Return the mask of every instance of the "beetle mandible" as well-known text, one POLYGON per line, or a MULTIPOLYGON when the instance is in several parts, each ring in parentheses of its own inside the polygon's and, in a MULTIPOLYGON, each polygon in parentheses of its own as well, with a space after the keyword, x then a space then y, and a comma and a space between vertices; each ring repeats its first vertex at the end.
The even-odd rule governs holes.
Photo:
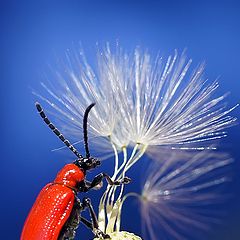
POLYGON ((83 128, 84 144, 86 155, 84 158, 77 150, 61 133, 48 118, 44 112, 40 104, 36 102, 36 107, 41 117, 48 126, 71 151, 77 156, 77 160, 72 163, 65 165, 58 173, 54 181, 46 185, 39 194, 25 222, 21 236, 21 240, 55 240, 74 239, 76 230, 81 222, 93 231, 96 237, 105 239, 110 237, 99 229, 97 218, 92 206, 89 198, 83 198, 82 203, 76 195, 80 192, 87 192, 91 189, 96 187, 101 184, 105 177, 109 185, 115 185, 126 184, 130 182, 130 178, 126 177, 118 181, 113 181, 107 173, 101 173, 95 176, 93 180, 90 182, 86 180, 86 174, 88 170, 93 169, 100 165, 101 161, 96 158, 91 156, 88 145, 87 124, 88 115, 91 109, 96 103, 92 103, 86 108, 83 119, 83 128), (88 209, 91 217, 91 222, 81 216, 81 211, 86 209, 88 209))

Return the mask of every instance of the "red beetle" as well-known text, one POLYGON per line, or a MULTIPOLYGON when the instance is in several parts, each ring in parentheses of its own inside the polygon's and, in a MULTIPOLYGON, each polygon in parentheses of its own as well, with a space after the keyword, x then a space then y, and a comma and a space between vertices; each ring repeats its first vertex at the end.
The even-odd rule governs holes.
POLYGON ((90 156, 88 145, 87 128, 87 121, 88 115, 91 109, 95 104, 93 103, 86 109, 83 120, 84 144, 86 153, 86 157, 83 157, 49 120, 43 110, 40 104, 36 103, 37 110, 44 121, 52 130, 78 158, 77 160, 70 164, 65 165, 59 172, 53 183, 48 184, 42 189, 35 202, 25 222, 21 236, 21 240, 53 240, 74 239, 76 230, 81 222, 93 231, 96 237, 107 239, 110 237, 99 229, 96 214, 95 214, 89 198, 84 198, 81 203, 76 194, 79 192, 86 192, 93 188, 97 187, 105 177, 109 185, 117 185, 129 183, 130 179, 126 177, 119 181, 114 181, 105 173, 101 173, 94 177, 93 181, 90 182, 85 179, 87 171, 100 165, 100 160, 90 156), (81 211, 85 210, 88 207, 91 218, 91 222, 81 216, 81 211))

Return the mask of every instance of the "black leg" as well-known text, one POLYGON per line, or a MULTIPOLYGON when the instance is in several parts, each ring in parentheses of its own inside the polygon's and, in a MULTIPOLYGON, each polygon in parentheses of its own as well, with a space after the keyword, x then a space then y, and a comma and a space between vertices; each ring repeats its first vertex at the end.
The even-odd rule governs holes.
POLYGON ((81 222, 87 227, 93 231, 93 226, 91 222, 81 216, 80 219, 81 222))
POLYGON ((86 206, 89 210, 90 215, 92 222, 87 221, 89 220, 84 219, 84 221, 86 220, 85 224, 86 222, 89 226, 89 222, 91 224, 92 230, 95 234, 96 237, 100 238, 109 239, 110 237, 110 236, 102 232, 99 228, 98 221, 96 215, 92 206, 90 198, 84 198, 83 201, 83 208, 86 208, 86 206))
POLYGON ((98 224, 97 218, 92 206, 91 203, 90 199, 86 198, 84 198, 82 204, 78 198, 75 198, 74 206, 71 213, 70 217, 64 225, 59 235, 58 240, 74 240, 75 238, 76 231, 80 223, 81 222, 94 233, 96 237, 103 239, 108 239, 109 237, 110 236, 104 233, 99 229, 98 224), (81 212, 86 209, 88 207, 92 221, 93 222, 89 221, 88 220, 81 216, 81 212))
POLYGON ((127 177, 125 177, 122 179, 118 181, 113 181, 109 175, 105 173, 101 173, 94 177, 94 178, 92 182, 85 182, 85 186, 86 187, 82 188, 84 192, 86 192, 91 189, 97 187, 100 183, 101 185, 102 180, 105 178, 109 185, 114 185, 118 186, 122 184, 126 184, 130 183, 131 179, 127 177))
POLYGON ((98 227, 99 229, 98 222, 96 215, 92 206, 90 198, 83 198, 83 202, 82 203, 84 208, 86 208, 86 206, 89 210, 90 215, 92 222, 92 224, 93 228, 98 229, 98 227))
POLYGON ((70 216, 67 221, 64 225, 59 235, 58 240, 74 240, 76 232, 81 220, 81 212, 83 209, 81 205, 80 200, 76 197, 75 199, 73 208, 70 216))

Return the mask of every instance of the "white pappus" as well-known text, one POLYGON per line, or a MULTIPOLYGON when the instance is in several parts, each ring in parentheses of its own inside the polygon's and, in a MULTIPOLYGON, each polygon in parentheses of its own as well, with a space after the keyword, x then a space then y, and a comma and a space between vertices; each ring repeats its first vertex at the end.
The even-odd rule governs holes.
MULTIPOLYGON (((158 56, 152 57, 147 51, 143 52, 137 47, 131 54, 118 47, 113 51, 108 43, 104 49, 98 51, 96 68, 90 67, 82 51, 72 56, 69 52, 67 56, 68 61, 63 72, 56 73, 59 79, 46 85, 42 83, 48 96, 36 94, 50 105, 53 113, 59 121, 59 127, 64 134, 78 143, 82 136, 82 119, 84 110, 92 101, 96 104, 89 116, 89 135, 95 150, 99 150, 106 159, 112 152, 115 158, 115 162, 112 178, 116 180, 121 179, 132 166, 146 153, 152 154, 155 150, 159 151, 160 147, 167 147, 169 156, 165 152, 152 155, 154 159, 159 160, 159 155, 164 156, 164 160, 157 172, 153 171, 143 186, 143 194, 139 195, 142 203, 142 212, 148 219, 150 206, 158 204, 159 209, 164 211, 159 215, 163 228, 168 229, 171 234, 177 238, 178 234, 162 219, 167 217, 165 213, 170 212, 169 218, 177 219, 181 217, 178 209, 168 207, 171 201, 179 201, 175 196, 179 193, 184 193, 179 197, 180 204, 188 204, 190 200, 184 194, 196 193, 201 189, 220 184, 226 178, 212 178, 204 183, 186 189, 184 184, 190 182, 209 172, 229 164, 231 160, 224 160, 218 156, 213 160, 213 153, 207 152, 212 149, 211 142, 227 135, 224 129, 235 124, 237 118, 229 116, 230 112, 239 105, 228 108, 225 99, 226 95, 214 97, 218 85, 217 81, 210 82, 204 78, 204 63, 198 66, 190 72, 191 59, 187 59, 184 51, 181 55, 176 50, 173 55, 165 58, 158 56), (203 152, 192 154, 188 153, 185 160, 181 158, 171 162, 172 152, 181 150, 203 150, 203 152), (172 168, 177 161, 182 161, 183 165, 170 172, 164 172, 171 164, 172 168), (167 190, 170 194, 165 194, 167 190), (150 197, 150 201, 146 201, 150 197)), ((99 205, 99 223, 101 230, 110 233, 120 230, 120 220, 122 204, 125 199, 123 192, 125 186, 121 186, 119 192, 115 186, 107 186, 99 205)), ((155 233, 151 229, 150 220, 146 221, 151 239, 155 238, 155 233)), ((188 217, 182 215, 182 222, 188 222, 188 217)), ((209 199, 207 194, 195 197, 209 199)))

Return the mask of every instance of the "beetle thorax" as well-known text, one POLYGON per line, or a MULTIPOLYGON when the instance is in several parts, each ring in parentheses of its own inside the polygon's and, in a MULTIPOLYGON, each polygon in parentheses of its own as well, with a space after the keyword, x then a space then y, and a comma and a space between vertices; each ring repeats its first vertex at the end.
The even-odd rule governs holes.
POLYGON ((55 183, 59 183, 74 188, 78 185, 77 184, 83 180, 84 180, 85 175, 83 171, 78 167, 74 164, 67 164, 58 172, 57 176, 54 181, 55 183))

